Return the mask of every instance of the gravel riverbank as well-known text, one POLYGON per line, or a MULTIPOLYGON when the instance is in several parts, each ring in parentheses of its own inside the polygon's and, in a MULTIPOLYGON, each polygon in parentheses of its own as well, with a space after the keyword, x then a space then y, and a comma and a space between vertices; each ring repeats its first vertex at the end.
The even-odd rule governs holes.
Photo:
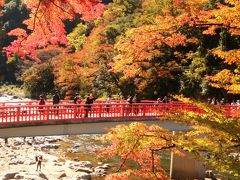
POLYGON ((9 179, 40 180, 45 179, 54 180, 52 179, 73 180, 80 180, 100 179, 106 175, 110 165, 102 162, 98 162, 96 158, 95 150, 102 146, 91 142, 97 135, 84 135, 82 136, 73 136, 39 137, 31 138, 33 137, 21 138, 9 138, 7 145, 4 140, 5 139, 0 139, 0 165, 1 169, 0 174, 0 179, 6 180, 9 179), (36 171, 36 165, 35 156, 37 155, 42 155, 43 157, 42 167, 41 171, 36 171), (82 152, 87 152, 86 157, 85 155, 83 159, 82 152), (94 158, 94 162, 88 161, 88 156, 92 161, 94 158))

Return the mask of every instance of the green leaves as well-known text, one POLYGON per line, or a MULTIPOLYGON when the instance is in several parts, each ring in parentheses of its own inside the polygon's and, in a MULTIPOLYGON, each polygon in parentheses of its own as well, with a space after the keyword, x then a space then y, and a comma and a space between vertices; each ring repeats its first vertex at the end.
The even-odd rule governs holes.
POLYGON ((84 42, 85 44, 87 29, 87 25, 85 25, 81 23, 79 23, 76 28, 75 27, 72 33, 68 34, 67 38, 71 46, 73 46, 75 50, 79 50, 82 49, 84 42))

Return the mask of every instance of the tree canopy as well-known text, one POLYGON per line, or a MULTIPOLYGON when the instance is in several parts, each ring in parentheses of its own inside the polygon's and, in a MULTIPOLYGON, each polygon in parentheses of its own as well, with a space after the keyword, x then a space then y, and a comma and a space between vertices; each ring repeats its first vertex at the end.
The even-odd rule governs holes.
MULTIPOLYGON (((239 62, 239 20, 238 15, 239 1, 233 1, 203 0, 199 1, 181 0, 167 0, 161 1, 143 0, 116 0, 104 6, 100 1, 92 0, 51 0, 43 1, 39 0, 29 1, 22 1, 31 11, 28 18, 23 19, 23 24, 7 33, 18 39, 11 41, 11 45, 6 44, 4 50, 8 57, 19 57, 26 61, 31 60, 40 61, 37 57, 38 50, 46 47, 50 44, 71 49, 64 57, 59 58, 60 65, 54 69, 56 85, 63 84, 68 75, 68 70, 64 70, 64 63, 61 65, 63 59, 72 60, 71 64, 77 68, 75 75, 81 78, 82 83, 92 74, 90 84, 98 89, 108 89, 114 87, 124 94, 140 94, 144 97, 152 97, 163 96, 169 92, 179 92, 196 97, 207 96, 218 92, 215 88, 220 88, 222 94, 217 96, 223 96, 227 93, 238 94, 239 88, 239 62), (67 20, 78 22, 79 17, 81 21, 72 32, 68 34, 65 25, 67 20), (86 73, 83 67, 88 67, 90 74, 86 73)), ((9 1, 1 1, 3 15, 9 1)), ((77 86, 82 86, 81 83, 77 83, 77 86)))

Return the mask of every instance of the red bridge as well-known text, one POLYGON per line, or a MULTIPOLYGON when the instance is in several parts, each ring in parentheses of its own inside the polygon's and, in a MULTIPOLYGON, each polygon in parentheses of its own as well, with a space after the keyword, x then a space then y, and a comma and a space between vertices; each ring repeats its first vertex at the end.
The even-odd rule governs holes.
MULTIPOLYGON (((53 105, 49 100, 45 106, 38 105, 37 101, 30 101, 28 102, 10 102, 0 103, 0 125, 21 124, 25 124, 41 122, 45 122, 72 121, 87 121, 91 120, 100 121, 104 121, 112 119, 120 119, 124 121, 125 118, 132 118, 136 119, 139 118, 160 117, 167 113, 174 113, 180 110, 184 110, 196 112, 203 112, 199 109, 198 108, 188 104, 179 102, 162 103, 158 104, 154 101, 143 101, 143 103, 138 103, 128 104, 123 101, 114 101, 110 104, 107 104, 104 102, 99 101, 88 107, 84 104, 72 104, 67 101, 62 101, 62 103, 57 105, 53 105)), ((229 116, 240 117, 240 107, 225 105, 223 107, 226 115, 229 116)))
MULTIPOLYGON (((196 112, 199 113, 204 113, 201 109, 185 103, 177 102, 161 103, 159 104, 155 101, 149 101, 145 100, 140 103, 127 104, 127 101, 114 101, 110 104, 106 104, 105 101, 97 101, 89 107, 84 104, 73 104, 67 101, 61 101, 61 104, 53 105, 51 101, 47 101, 46 105, 40 106, 37 101, 17 102, 8 102, 0 103, 0 137, 38 136, 57 135, 84 134, 93 134, 106 133, 107 129, 114 127, 119 124, 127 123, 127 124, 133 121, 145 121, 147 125, 156 124, 164 128, 171 130, 188 130, 189 126, 180 125, 172 121, 160 121, 159 119, 165 115, 171 113, 176 113, 183 110, 196 112)), ((240 107, 226 105, 221 106, 227 116, 240 117, 240 107)))

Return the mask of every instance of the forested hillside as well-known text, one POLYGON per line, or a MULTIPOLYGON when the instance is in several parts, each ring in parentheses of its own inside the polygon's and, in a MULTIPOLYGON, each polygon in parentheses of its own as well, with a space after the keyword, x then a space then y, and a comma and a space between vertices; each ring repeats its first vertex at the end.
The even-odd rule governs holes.
MULTIPOLYGON (((20 24, 23 19, 27 19, 29 12, 16 0, 16 3, 6 1, 2 8, 1 24, 7 30, 2 31, 1 47, 5 46, 4 50, 7 54, 8 58, 19 65, 19 58, 28 65, 21 65, 18 77, 23 84, 30 97, 35 97, 42 93, 49 93, 58 88, 63 95, 70 95, 77 91, 85 94, 91 91, 98 97, 105 93, 110 94, 135 95, 141 98, 157 98, 168 94, 181 93, 191 97, 202 98, 212 97, 234 99, 239 92, 239 48, 240 44, 239 37, 239 15, 240 1, 208 0, 173 0, 156 1, 152 0, 122 0, 104 1, 105 6, 90 0, 87 5, 85 1, 78 0, 68 8, 64 9, 64 3, 70 3, 70 1, 62 2, 58 1, 42 3, 38 0, 27 3, 27 7, 31 10, 30 19, 20 24), (11 16, 15 13, 20 14, 18 22, 7 28, 4 22, 12 22, 11 16), (15 7, 18 11, 10 12, 9 7, 15 7), (8 34, 13 36, 6 36, 9 31, 17 27, 19 27, 8 34), (51 11, 56 11, 55 16, 51 15, 51 11), (81 7, 76 3, 84 3, 81 7), (12 14, 7 17, 7 11, 12 14), (17 41, 12 40, 17 36, 17 41), (94 12, 89 9, 93 8, 94 12), (12 45, 8 46, 11 41, 12 45)), ((12 76, 13 72, 6 72, 6 67, 0 73, 12 76)), ((4 54, 1 60, 2 67, 5 67, 4 54)))

